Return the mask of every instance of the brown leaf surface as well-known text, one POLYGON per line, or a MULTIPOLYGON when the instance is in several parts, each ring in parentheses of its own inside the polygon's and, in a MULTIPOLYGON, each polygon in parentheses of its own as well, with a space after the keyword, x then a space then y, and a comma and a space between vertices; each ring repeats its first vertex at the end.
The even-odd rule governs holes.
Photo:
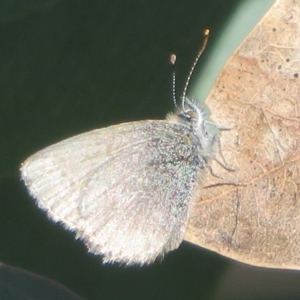
POLYGON ((230 184, 220 185, 221 180, 208 174, 204 184, 206 188, 199 190, 199 199, 196 204, 185 239, 200 246, 207 248, 229 257, 249 264, 266 267, 300 269, 300 115, 300 48, 300 0, 283 0, 276 2, 269 12, 250 34, 226 64, 206 102, 212 113, 211 118, 218 124, 232 129, 228 131, 221 131, 220 138, 222 153, 228 165, 233 168, 235 172, 228 172, 214 161, 212 163, 212 170, 223 178, 242 184, 238 186, 230 184))

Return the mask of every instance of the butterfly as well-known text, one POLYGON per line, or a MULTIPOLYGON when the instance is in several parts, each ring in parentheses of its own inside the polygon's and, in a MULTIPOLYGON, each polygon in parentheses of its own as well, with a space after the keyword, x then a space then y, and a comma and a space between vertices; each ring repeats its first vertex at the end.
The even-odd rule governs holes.
MULTIPOLYGON (((187 226, 192 204, 195 200, 203 176, 218 147, 218 135, 209 131, 208 115, 203 107, 185 97, 185 89, 181 106, 177 108, 176 112, 168 115, 166 120, 147 120, 120 124, 90 131, 70 138, 48 147, 29 157, 21 166, 21 177, 40 208, 46 211, 49 217, 56 222, 61 222, 66 228, 75 232, 77 238, 83 239, 89 251, 97 255, 102 255, 104 262, 119 262, 127 265, 138 264, 148 264, 179 246, 183 239, 187 226)), ((205 31, 204 43, 188 77, 187 86, 193 70, 207 42, 208 31, 205 31)))

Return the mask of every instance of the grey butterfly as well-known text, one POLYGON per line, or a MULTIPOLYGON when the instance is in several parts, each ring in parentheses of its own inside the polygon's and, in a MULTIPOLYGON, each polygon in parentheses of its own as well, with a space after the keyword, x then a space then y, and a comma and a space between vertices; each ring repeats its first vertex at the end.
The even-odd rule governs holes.
POLYGON ((197 182, 201 182, 201 175, 209 160, 214 152, 215 136, 207 133, 205 113, 186 99, 188 109, 169 116, 166 120, 149 120, 126 123, 95 130, 70 138, 41 150, 27 159, 21 166, 21 175, 32 196, 37 199, 37 203, 55 222, 60 221, 69 229, 77 232, 77 237, 84 240, 90 252, 103 255, 104 262, 115 261, 127 264, 143 264, 152 262, 159 256, 178 247, 182 241, 187 225, 190 207, 195 193, 197 182))
POLYGON ((62 222, 66 228, 76 232, 77 238, 83 239, 91 253, 103 255, 103 262, 118 262, 126 264, 148 264, 169 251, 177 248, 182 241, 187 225, 191 207, 204 171, 215 152, 217 138, 215 134, 209 133, 206 113, 202 107, 198 107, 184 96, 182 108, 169 115, 166 120, 148 120, 121 124, 95 130, 75 136, 41 150, 27 159, 21 166, 21 176, 38 206, 47 212, 48 216, 56 222, 62 222))

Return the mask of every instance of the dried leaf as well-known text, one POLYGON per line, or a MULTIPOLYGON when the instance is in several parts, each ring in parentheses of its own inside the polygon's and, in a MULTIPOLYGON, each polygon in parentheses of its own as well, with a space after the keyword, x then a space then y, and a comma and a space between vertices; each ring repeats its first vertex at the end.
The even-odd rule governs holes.
POLYGON ((191 242, 242 262, 263 267, 300 269, 300 172, 299 168, 300 146, 300 84, 298 75, 300 71, 300 0, 283 0, 276 2, 268 13, 250 34, 226 64, 206 102, 212 113, 211 117, 217 124, 231 129, 220 133, 221 152, 227 164, 236 171, 230 172, 213 161, 212 169, 215 174, 240 185, 229 184, 210 174, 206 179, 203 189, 199 190, 199 200, 196 204, 185 239, 191 242))

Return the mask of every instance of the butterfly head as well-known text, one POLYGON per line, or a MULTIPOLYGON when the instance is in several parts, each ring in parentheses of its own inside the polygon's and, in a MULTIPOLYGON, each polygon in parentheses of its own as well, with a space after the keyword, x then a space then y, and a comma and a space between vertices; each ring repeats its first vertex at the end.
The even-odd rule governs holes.
POLYGON ((198 106, 195 102, 191 101, 187 98, 184 97, 182 107, 176 112, 177 121, 189 127, 195 137, 199 140, 199 144, 202 149, 206 153, 213 153, 212 149, 214 148, 217 137, 216 133, 211 133, 210 126, 214 123, 209 120, 209 115, 205 109, 205 105, 198 106))

